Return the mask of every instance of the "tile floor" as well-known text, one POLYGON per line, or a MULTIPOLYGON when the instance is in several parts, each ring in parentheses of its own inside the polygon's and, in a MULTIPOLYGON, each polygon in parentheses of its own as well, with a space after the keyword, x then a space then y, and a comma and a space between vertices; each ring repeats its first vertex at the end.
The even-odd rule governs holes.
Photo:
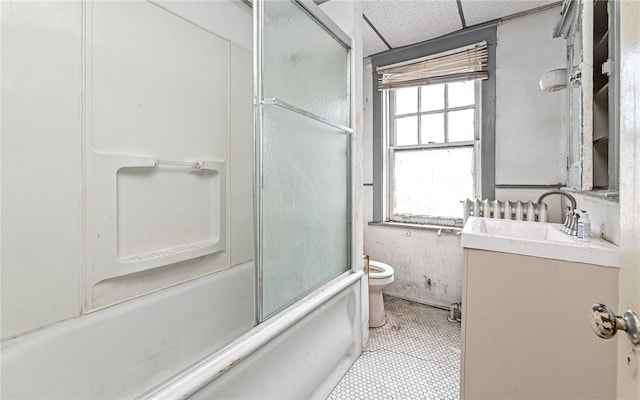
POLYGON ((388 296, 384 297, 387 314, 387 322, 383 327, 371 329, 369 345, 330 395, 328 400, 367 399, 377 400, 396 399, 414 399, 453 400, 459 398, 460 342, 460 324, 447 321, 448 312, 440 309, 388 296))

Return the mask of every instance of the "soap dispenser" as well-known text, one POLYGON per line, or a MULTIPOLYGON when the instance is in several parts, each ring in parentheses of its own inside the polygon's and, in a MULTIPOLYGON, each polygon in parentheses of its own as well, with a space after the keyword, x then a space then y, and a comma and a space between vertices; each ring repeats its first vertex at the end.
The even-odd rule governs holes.
POLYGON ((584 210, 581 210, 580 218, 578 221, 577 236, 578 240, 585 241, 589 241, 591 233, 591 223, 589 218, 589 214, 584 210))

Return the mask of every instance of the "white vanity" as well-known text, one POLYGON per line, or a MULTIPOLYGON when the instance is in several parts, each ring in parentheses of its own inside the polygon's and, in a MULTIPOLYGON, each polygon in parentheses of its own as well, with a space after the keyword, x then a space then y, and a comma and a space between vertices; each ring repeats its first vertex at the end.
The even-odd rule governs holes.
POLYGON ((618 270, 618 247, 595 236, 588 242, 580 242, 574 237, 561 233, 559 224, 490 219, 469 217, 462 234, 462 245, 465 249, 463 296, 461 398, 466 399, 602 399, 615 398, 616 376, 616 342, 601 340, 592 332, 590 314, 592 303, 617 304, 618 270))

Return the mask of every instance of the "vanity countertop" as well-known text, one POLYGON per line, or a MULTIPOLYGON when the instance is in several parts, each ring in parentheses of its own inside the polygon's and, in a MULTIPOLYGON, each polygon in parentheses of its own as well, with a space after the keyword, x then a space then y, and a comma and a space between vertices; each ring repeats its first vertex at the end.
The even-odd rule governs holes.
POLYGON ((615 267, 619 267, 619 247, 599 237, 592 236, 590 241, 582 241, 561 231, 562 225, 558 224, 535 222, 469 217, 461 234, 461 243, 462 247, 538 257, 615 267))

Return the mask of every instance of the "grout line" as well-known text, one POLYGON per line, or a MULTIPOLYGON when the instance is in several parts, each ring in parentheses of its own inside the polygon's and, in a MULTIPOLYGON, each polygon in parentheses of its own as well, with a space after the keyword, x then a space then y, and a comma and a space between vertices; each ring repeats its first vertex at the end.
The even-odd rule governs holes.
MULTIPOLYGON (((371 350, 370 352, 385 351, 394 354, 399 355, 403 355, 419 360, 427 362, 433 362, 433 360, 425 359, 420 357, 413 354, 407 353, 403 351, 397 351, 385 348, 380 348, 375 350, 371 350)), ((433 363, 436 364, 437 366, 437 363, 433 363)))
POLYGON ((435 360, 423 358, 414 354, 409 353, 402 351, 397 351, 390 349, 382 347, 375 350, 367 350, 367 352, 374 353, 374 352, 383 351, 398 355, 403 355, 422 361, 434 364, 435 365, 440 366, 444 364, 436 362, 438 360, 435 360))

